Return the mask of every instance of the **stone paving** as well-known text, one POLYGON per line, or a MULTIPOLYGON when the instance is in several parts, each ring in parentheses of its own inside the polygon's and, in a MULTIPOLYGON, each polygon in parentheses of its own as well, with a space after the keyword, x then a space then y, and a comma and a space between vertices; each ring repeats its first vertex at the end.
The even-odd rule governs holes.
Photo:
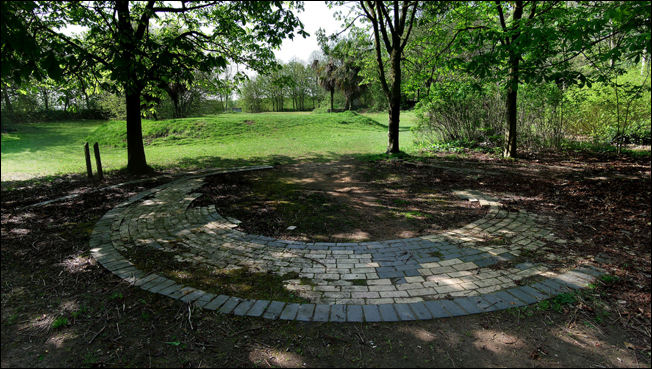
MULTIPOLYGON (((309 243, 281 240, 236 231, 238 220, 222 217, 213 206, 191 208, 190 204, 201 195, 194 192, 203 185, 205 176, 212 174, 272 168, 261 166, 218 171, 184 178, 138 194, 110 211, 97 223, 90 241, 92 255, 105 267, 118 276, 143 289, 168 296, 206 309, 235 314, 285 320, 345 322, 419 320, 479 313, 526 305, 586 286, 603 272, 588 266, 557 274, 544 265, 527 262, 513 263, 520 256, 544 250, 547 242, 566 243, 554 235, 550 225, 551 219, 526 212, 507 212, 495 198, 476 191, 456 191, 456 195, 490 208, 486 216, 463 227, 440 234, 407 239, 352 243, 309 243), (175 260, 204 264, 228 270, 246 267, 251 272, 298 273, 300 279, 285 280, 285 287, 310 302, 301 304, 276 301, 243 299, 236 296, 216 295, 183 285, 165 277, 138 269, 122 255, 133 248, 148 248, 175 253, 175 260), (500 262, 508 262, 505 268, 491 268, 500 262), (522 285, 536 275, 538 282, 522 285), (301 284, 302 280, 309 279, 311 284, 301 284)), ((551 254, 550 259, 559 258, 551 254)))

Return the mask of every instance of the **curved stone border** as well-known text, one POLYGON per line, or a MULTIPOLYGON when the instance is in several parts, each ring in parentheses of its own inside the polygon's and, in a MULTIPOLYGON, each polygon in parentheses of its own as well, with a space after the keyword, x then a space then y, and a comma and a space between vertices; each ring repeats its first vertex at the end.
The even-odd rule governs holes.
MULTIPOLYGON (((201 308, 239 315, 289 320, 331 322, 366 322, 422 320, 487 312, 528 305, 587 285, 604 272, 588 265, 559 275, 529 263, 518 265, 512 281, 482 268, 497 262, 511 259, 524 250, 533 250, 544 244, 529 234, 561 243, 552 233, 533 224, 537 216, 523 212, 515 215, 504 212, 497 200, 476 191, 458 191, 457 195, 490 207, 488 215, 459 229, 436 235, 409 239, 355 243, 303 243, 247 234, 231 229, 235 224, 216 213, 214 207, 187 208, 198 195, 189 193, 201 185, 201 178, 209 175, 271 168, 266 165, 222 170, 183 178, 140 193, 107 212, 96 225, 90 239, 91 254, 98 262, 117 276, 142 289, 193 304, 201 308), (340 289, 330 292, 328 283, 321 285, 321 292, 305 291, 305 297, 316 299, 315 303, 296 303, 238 298, 234 296, 217 295, 184 285, 154 273, 144 273, 119 253, 128 247, 143 246, 163 249, 164 236, 154 232, 159 228, 170 228, 190 246, 199 247, 211 237, 218 237, 221 244, 215 247, 229 246, 226 251, 244 263, 251 263, 254 256, 264 260, 262 266, 280 268, 274 272, 288 272, 292 267, 284 267, 283 254, 294 263, 301 261, 299 270, 302 277, 317 278, 326 275, 338 277, 340 289), (506 245, 473 247, 486 233, 512 236, 512 244, 506 245), (181 208, 161 215, 158 199, 170 199, 181 203, 181 208), (546 275, 544 281, 518 287, 514 281, 533 275, 546 275), (370 287, 358 290, 349 281, 364 278, 370 287), (369 262, 340 269, 339 260, 369 262), (424 252, 443 249, 445 255, 427 257, 424 252), (458 291, 445 282, 441 276, 455 281, 458 291), (479 280, 473 276, 471 270, 488 278, 479 280), (331 262, 336 273, 330 273, 325 262, 331 262), (472 285, 473 289, 464 288, 463 283, 472 285), (137 206, 154 208, 144 210, 137 206)), ((188 256, 201 259, 204 250, 199 249, 199 256, 188 256)))

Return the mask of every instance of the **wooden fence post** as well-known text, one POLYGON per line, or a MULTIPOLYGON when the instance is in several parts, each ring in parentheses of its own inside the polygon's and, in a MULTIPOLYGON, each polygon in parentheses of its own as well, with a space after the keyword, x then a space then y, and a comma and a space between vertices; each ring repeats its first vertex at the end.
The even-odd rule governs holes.
POLYGON ((96 167, 98 175, 98 178, 101 182, 103 179, 103 173, 100 155, 99 144, 96 142, 93 147, 94 149, 94 154, 96 162, 96 167))
POLYGON ((87 141, 84 145, 84 150, 85 158, 86 162, 87 172, 89 179, 92 179, 93 176, 92 171, 90 154, 89 145, 87 141))

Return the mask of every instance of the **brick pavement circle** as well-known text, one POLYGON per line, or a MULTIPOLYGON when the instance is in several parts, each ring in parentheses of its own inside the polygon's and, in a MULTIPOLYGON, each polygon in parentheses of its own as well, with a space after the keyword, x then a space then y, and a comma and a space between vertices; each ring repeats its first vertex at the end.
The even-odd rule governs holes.
POLYGON ((345 322, 422 320, 487 312, 526 305, 586 286, 604 272, 588 265, 563 273, 555 273, 544 265, 524 262, 502 269, 491 269, 492 264, 511 261, 524 253, 537 251, 548 242, 566 243, 555 236, 548 225, 551 219, 523 211, 507 212, 495 198, 477 191, 455 191, 456 195, 489 207, 488 215, 460 228, 440 234, 406 239, 352 243, 310 243, 280 240, 233 230, 236 221, 219 216, 214 206, 191 208, 190 203, 201 195, 194 192, 203 185, 205 177, 211 174, 267 169, 272 167, 258 166, 229 169, 186 177, 140 193, 107 212, 96 225, 90 239, 91 253, 104 267, 135 286, 207 309, 230 314, 289 320, 345 322), (236 296, 217 295, 184 285, 157 274, 141 271, 121 254, 131 249, 142 247, 174 252, 171 245, 189 250, 174 256, 179 261, 204 264, 227 269, 246 268, 252 271, 271 272, 281 275, 292 272, 313 282, 309 285, 301 284, 301 279, 285 281, 285 288, 309 301, 303 304, 240 298, 236 296), (504 244, 483 243, 489 237, 500 237, 508 242, 504 244), (519 281, 538 275, 540 281, 527 285, 519 281))

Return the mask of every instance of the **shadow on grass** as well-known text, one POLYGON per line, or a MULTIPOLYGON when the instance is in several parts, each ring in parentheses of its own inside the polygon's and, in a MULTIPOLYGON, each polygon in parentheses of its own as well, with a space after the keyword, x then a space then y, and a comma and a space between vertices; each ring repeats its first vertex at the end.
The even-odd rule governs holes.
MULTIPOLYGON (((28 152, 33 152, 46 151, 50 148, 55 147, 66 147, 75 144, 75 140, 71 138, 71 132, 67 129, 62 129, 61 126, 70 122, 51 122, 47 123, 37 123, 15 124, 11 126, 12 130, 7 137, 4 137, 2 144, 2 154, 16 154, 28 152)), ((81 126, 91 126, 96 127, 105 121, 82 121, 75 123, 81 126)), ((81 140, 91 131, 82 133, 78 138, 81 140)), ((83 150, 80 145, 79 150, 83 150)))
MULTIPOLYGON (((85 173, 77 173, 41 176, 23 180, 6 180, 1 182, 2 191, 8 191, 32 188, 36 186, 42 186, 46 191, 42 193, 44 199, 50 190, 60 192, 62 188, 69 187, 73 190, 79 187, 101 187, 127 181, 163 175, 178 175, 190 171, 205 170, 215 168, 228 168, 257 165, 285 165, 308 161, 319 162, 324 162, 351 159, 356 159, 366 161, 376 161, 399 156, 405 158, 410 156, 406 154, 388 155, 383 153, 373 154, 341 154, 334 152, 328 152, 323 154, 315 153, 303 156, 271 155, 254 157, 243 159, 226 158, 218 156, 204 156, 184 158, 173 164, 162 166, 154 165, 155 172, 148 175, 133 175, 127 172, 125 167, 104 172, 105 178, 102 182, 89 179, 85 173)), ((32 200, 42 200, 41 198, 32 200)))

